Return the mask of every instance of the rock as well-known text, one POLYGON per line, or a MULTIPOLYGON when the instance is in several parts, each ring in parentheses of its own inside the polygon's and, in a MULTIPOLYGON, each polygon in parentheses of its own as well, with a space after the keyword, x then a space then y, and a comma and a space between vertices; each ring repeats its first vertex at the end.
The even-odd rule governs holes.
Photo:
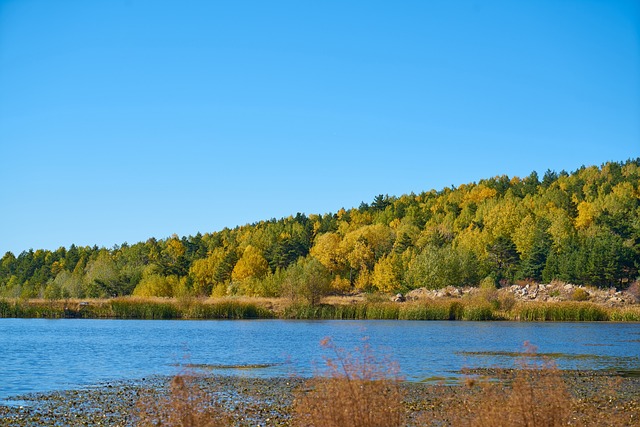
POLYGON ((399 293, 392 297, 392 301, 395 302, 405 302, 406 300, 406 298, 400 293, 399 293))

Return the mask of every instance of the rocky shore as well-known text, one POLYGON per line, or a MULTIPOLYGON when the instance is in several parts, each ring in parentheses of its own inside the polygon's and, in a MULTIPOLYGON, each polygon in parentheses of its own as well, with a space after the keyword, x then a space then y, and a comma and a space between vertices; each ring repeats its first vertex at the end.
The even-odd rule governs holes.
MULTIPOLYGON (((131 382, 113 382, 85 389, 19 396, 10 405, 0 404, 0 425, 8 426, 136 426, 136 406, 143 395, 157 400, 168 394, 169 377, 153 377, 131 382)), ((304 379, 297 378, 280 378, 264 379, 228 376, 197 376, 197 386, 230 415, 233 426, 287 426, 291 424, 291 410, 295 393, 305 387, 304 379)), ((631 420, 629 425, 640 421, 632 417, 640 412, 640 377, 619 372, 583 371, 568 371, 561 374, 574 398, 573 408, 575 425, 583 425, 585 414, 621 414, 623 420, 631 420)), ((482 382, 498 378, 507 383, 517 371, 509 369, 485 369, 464 372, 466 380, 459 385, 447 385, 432 383, 403 383, 409 426, 450 425, 448 421, 454 409, 484 392, 482 382)))
MULTIPOLYGON (((636 288, 621 291, 614 288, 604 289, 558 282, 548 284, 526 283, 513 285, 493 290, 495 298, 511 297, 516 301, 560 302, 567 301, 586 301, 610 307, 622 307, 640 303, 636 288)), ((488 290, 477 287, 456 287, 450 286, 445 288, 433 290, 424 288, 415 289, 407 293, 404 297, 409 301, 428 299, 472 297, 478 295, 490 296, 488 290)))

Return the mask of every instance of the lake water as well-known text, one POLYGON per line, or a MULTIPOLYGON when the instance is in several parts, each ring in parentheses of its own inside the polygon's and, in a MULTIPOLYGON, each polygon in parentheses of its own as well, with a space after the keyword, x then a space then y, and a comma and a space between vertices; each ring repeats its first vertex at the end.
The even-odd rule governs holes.
POLYGON ((559 368, 640 370, 640 323, 553 323, 396 321, 295 321, 273 320, 223 321, 181 321, 0 319, 0 400, 21 394, 84 387, 111 381, 137 379, 157 374, 174 374, 183 370, 185 364, 206 365, 217 373, 252 376, 312 375, 323 363, 323 356, 331 356, 319 343, 324 337, 331 337, 336 345, 349 349, 363 344, 363 339, 378 352, 399 363, 402 376, 411 381, 421 381, 433 378, 457 378, 461 368, 509 367, 518 362, 512 352, 522 352, 525 340, 538 347, 538 353, 554 353, 554 359, 559 368), (236 369, 248 365, 259 365, 249 369, 236 369))

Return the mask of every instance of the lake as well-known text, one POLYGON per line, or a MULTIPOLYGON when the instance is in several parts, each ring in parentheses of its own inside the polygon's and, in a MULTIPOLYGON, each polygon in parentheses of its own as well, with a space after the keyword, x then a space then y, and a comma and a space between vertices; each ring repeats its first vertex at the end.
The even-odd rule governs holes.
POLYGON ((330 337, 337 346, 352 349, 363 344, 363 338, 379 354, 389 357, 400 365, 401 373, 408 381, 459 378, 461 368, 512 367, 518 362, 513 352, 522 352, 525 340, 535 345, 540 353, 552 353, 556 364, 562 369, 640 369, 640 323, 573 323, 414 321, 301 321, 277 320, 189 321, 86 320, 82 319, 0 319, 0 399, 27 393, 87 387, 111 381, 137 379, 153 375, 169 375, 181 372, 187 364, 206 366, 209 371, 223 374, 267 377, 292 375, 309 376, 323 366, 323 357, 332 355, 319 344, 323 338, 330 337))

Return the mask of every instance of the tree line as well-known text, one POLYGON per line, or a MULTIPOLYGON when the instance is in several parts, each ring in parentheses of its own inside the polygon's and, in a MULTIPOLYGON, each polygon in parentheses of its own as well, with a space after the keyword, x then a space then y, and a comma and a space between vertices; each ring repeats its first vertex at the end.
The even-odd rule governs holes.
POLYGON ((173 236, 159 240, 154 238, 130 245, 126 243, 109 248, 71 246, 53 251, 40 249, 24 251, 18 255, 8 252, 0 259, 0 296, 26 298, 98 298, 127 295, 168 297, 236 295, 303 298, 314 304, 322 295, 358 292, 401 292, 420 287, 474 286, 489 281, 501 287, 517 281, 550 282, 555 280, 593 286, 624 288, 637 279, 640 265, 640 163, 638 159, 581 168, 571 173, 548 170, 542 178, 535 172, 524 178, 499 176, 460 186, 401 196, 378 195, 371 203, 361 203, 359 207, 333 213, 290 216, 188 237, 173 236))

